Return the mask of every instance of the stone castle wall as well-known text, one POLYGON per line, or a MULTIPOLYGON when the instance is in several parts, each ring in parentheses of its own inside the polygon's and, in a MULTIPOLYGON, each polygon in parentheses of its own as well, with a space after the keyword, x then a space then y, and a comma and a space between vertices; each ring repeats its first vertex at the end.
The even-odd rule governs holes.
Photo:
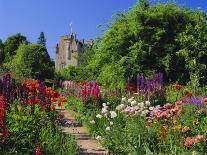
POLYGON ((77 59, 79 53, 83 52, 83 46, 84 42, 82 41, 78 41, 75 34, 71 34, 71 35, 62 36, 59 43, 58 43, 56 47, 55 60, 55 67, 56 71, 58 71, 62 68, 64 68, 68 66, 78 66, 79 64, 78 60, 77 59))

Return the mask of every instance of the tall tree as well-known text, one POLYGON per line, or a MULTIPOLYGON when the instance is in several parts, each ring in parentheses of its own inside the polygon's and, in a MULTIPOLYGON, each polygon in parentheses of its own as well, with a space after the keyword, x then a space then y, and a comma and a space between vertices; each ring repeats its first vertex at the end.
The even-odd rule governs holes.
POLYGON ((54 67, 46 50, 42 45, 34 44, 30 44, 28 45, 21 45, 18 50, 16 56, 15 54, 14 58, 11 62, 7 64, 7 68, 11 70, 12 73, 18 82, 26 78, 30 77, 41 80, 53 78, 54 68, 54 67))
POLYGON ((14 35, 9 37, 8 38, 4 43, 4 52, 6 61, 8 61, 12 59, 12 55, 13 57, 16 53, 16 51, 21 44, 26 44, 30 43, 28 42, 26 37, 22 35, 20 34, 22 33, 18 33, 14 35))
POLYGON ((146 0, 140 0, 135 7, 127 12, 127 14, 119 15, 117 20, 109 25, 102 37, 98 47, 90 61, 86 67, 95 78, 104 85, 108 86, 113 85, 108 82, 110 78, 119 79, 113 83, 113 84, 118 86, 122 84, 125 79, 125 83, 128 78, 135 78, 138 73, 142 72, 146 74, 149 74, 154 71, 160 71, 165 74, 166 80, 169 79, 168 83, 177 81, 185 83, 189 81, 191 72, 198 73, 202 73, 203 77, 206 77, 207 73, 207 63, 206 59, 207 55, 206 48, 207 50, 207 29, 206 14, 202 13, 199 11, 189 9, 177 6, 173 3, 161 4, 149 6, 146 0), (200 70, 199 72, 192 69, 200 70))
POLYGON ((3 43, 1 39, 0 40, 0 65, 3 63, 4 59, 4 54, 3 47, 3 43))
POLYGON ((37 42, 37 44, 44 45, 42 46, 46 47, 46 39, 44 33, 45 32, 41 32, 37 42))

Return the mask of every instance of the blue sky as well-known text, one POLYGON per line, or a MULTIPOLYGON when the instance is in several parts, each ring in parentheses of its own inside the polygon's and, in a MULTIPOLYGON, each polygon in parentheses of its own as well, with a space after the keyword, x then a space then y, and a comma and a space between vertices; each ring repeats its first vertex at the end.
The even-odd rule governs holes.
MULTIPOLYGON (((97 25, 102 24, 107 24, 111 19, 112 15, 118 11, 126 10, 131 7, 135 4, 137 0, 0 0, 0 38, 4 40, 9 36, 19 32, 26 36, 30 42, 35 43, 41 31, 44 31, 47 41, 47 47, 51 57, 54 58, 54 50, 56 43, 58 43, 60 36, 65 35, 70 33, 70 23, 72 22, 73 31, 77 34, 78 38, 88 40, 93 38, 101 34, 103 28, 97 28, 97 25)), ((177 0, 177 3, 190 7, 194 9, 200 6, 202 10, 207 10, 207 0, 177 0)), ((159 0, 162 2, 167 0, 159 0)))

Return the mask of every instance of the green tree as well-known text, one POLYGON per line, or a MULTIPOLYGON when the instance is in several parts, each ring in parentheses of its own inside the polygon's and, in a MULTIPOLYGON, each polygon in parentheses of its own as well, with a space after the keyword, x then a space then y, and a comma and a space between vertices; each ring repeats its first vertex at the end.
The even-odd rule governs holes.
POLYGON ((24 45, 21 45, 17 51, 17 53, 12 61, 12 62, 6 64, 7 68, 9 68, 16 79, 16 80, 20 81, 27 78, 31 77, 40 80, 45 80, 46 78, 50 79, 53 78, 54 71, 54 67, 51 62, 50 58, 46 50, 42 45, 32 44, 27 45, 23 44, 24 45))
MULTIPOLYGON (((197 59, 197 63, 202 64, 201 70, 205 71, 206 61, 203 59, 206 58, 206 35, 207 37, 206 28, 206 15, 203 13, 178 6, 173 3, 159 4, 150 7, 148 1, 142 0, 136 4, 134 8, 129 10, 128 12, 120 13, 116 16, 115 21, 109 24, 107 29, 104 33, 95 51, 86 68, 90 71, 94 78, 97 78, 99 82, 106 85, 108 81, 107 80, 113 75, 117 75, 113 78, 120 76, 124 77, 125 82, 129 78, 135 78, 138 73, 142 72, 148 74, 154 71, 160 71, 164 73, 167 82, 173 82, 178 81, 182 83, 188 82, 190 78, 190 75, 193 70, 188 67, 190 60, 183 54, 177 54, 184 50, 190 51, 193 57, 197 59)), ((124 80, 113 80, 114 84, 113 85, 121 86, 124 80)))
POLYGON ((1 66, 3 62, 5 57, 4 56, 4 46, 2 40, 0 38, 0 64, 1 66))
POLYGON ((25 36, 21 35, 21 33, 18 33, 14 35, 9 37, 8 38, 4 43, 4 52, 6 61, 10 61, 12 58, 16 53, 16 51, 21 44, 27 44, 29 43, 26 38, 25 36))
POLYGON ((37 42, 37 44, 44 45, 42 46, 46 47, 46 39, 44 33, 45 32, 41 32, 37 42))

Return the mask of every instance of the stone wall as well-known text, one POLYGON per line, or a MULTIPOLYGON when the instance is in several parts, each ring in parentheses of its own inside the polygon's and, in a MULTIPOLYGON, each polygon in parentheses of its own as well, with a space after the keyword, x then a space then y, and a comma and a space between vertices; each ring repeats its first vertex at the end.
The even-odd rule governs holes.
POLYGON ((62 36, 59 43, 58 43, 56 47, 55 60, 55 67, 56 71, 58 71, 62 68, 64 68, 68 66, 76 66, 76 68, 79 64, 78 59, 77 61, 78 53, 83 52, 83 41, 78 41, 76 37, 76 34, 72 34, 70 35, 62 36))

